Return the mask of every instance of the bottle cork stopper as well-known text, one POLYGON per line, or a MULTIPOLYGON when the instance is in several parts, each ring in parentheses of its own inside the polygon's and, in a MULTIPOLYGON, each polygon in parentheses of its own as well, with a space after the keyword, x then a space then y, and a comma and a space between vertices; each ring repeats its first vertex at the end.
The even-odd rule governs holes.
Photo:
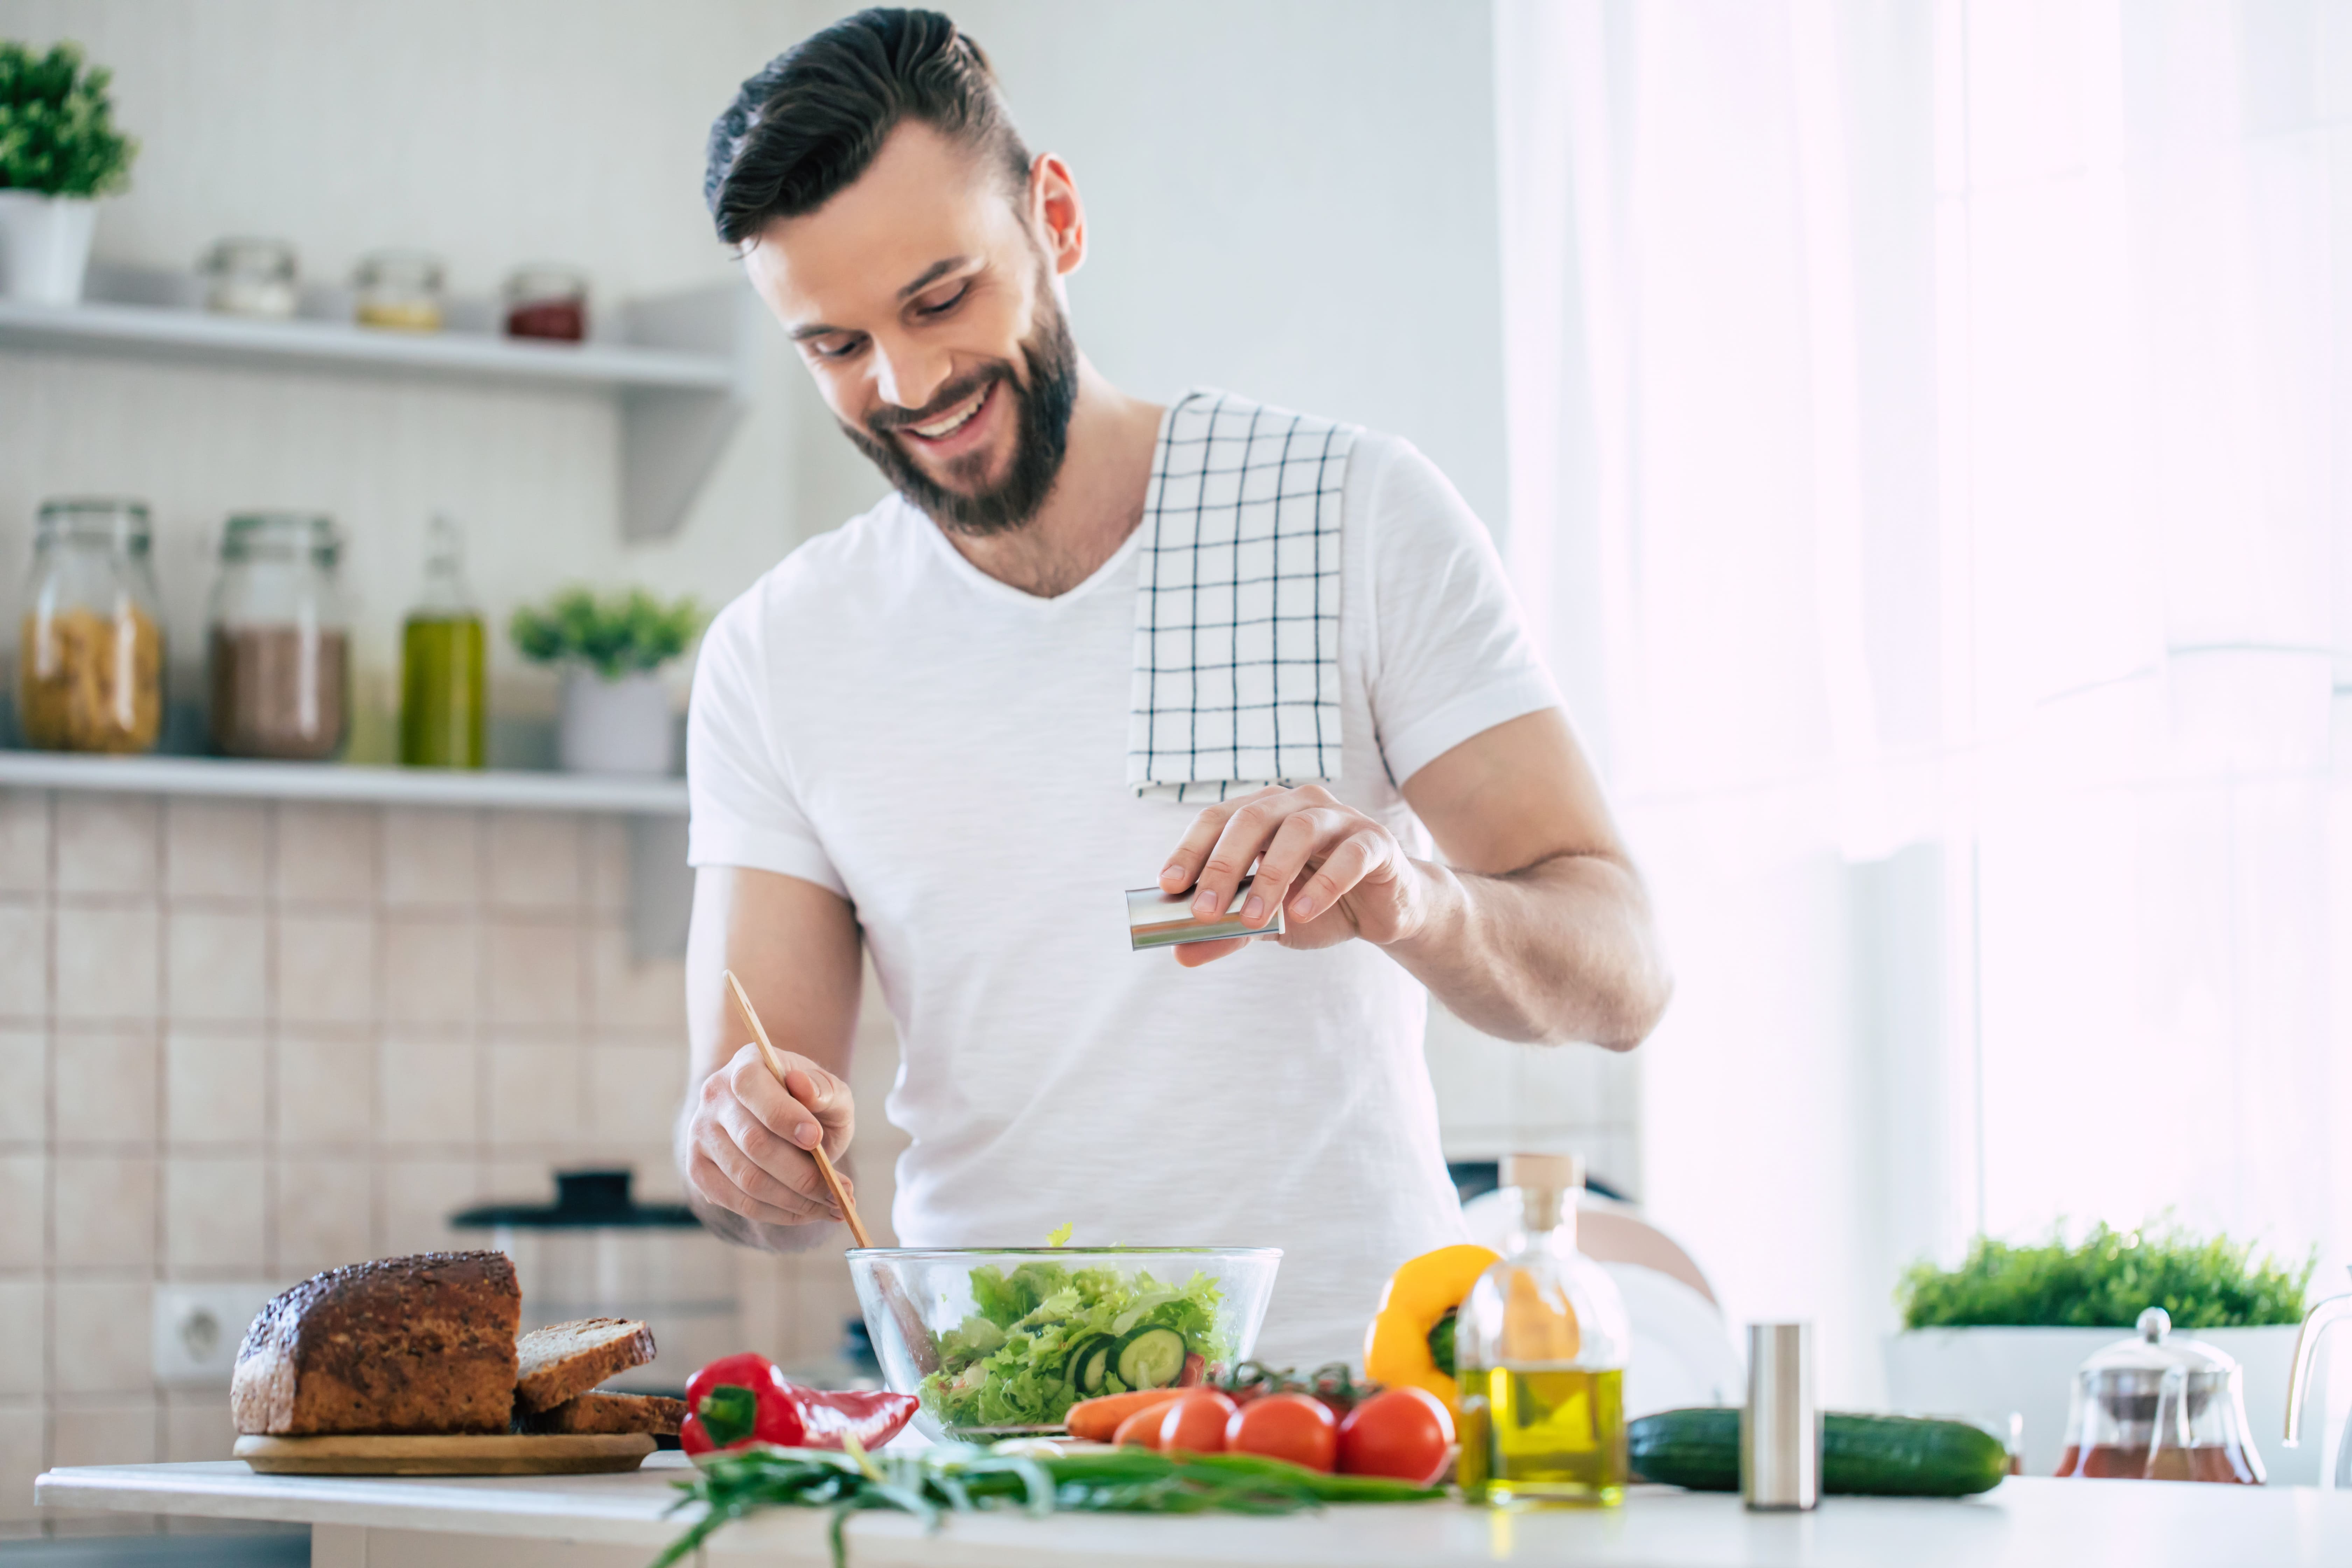
POLYGON ((1561 1192, 1582 1189, 1585 1181, 1583 1157, 1571 1153, 1521 1152, 1506 1155, 1500 1163, 1499 1181, 1502 1187, 1561 1192))

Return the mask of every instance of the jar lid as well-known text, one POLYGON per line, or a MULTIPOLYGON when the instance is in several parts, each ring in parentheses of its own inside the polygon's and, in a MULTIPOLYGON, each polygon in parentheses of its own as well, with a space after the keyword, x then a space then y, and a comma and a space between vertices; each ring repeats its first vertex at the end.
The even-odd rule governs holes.
POLYGON ((85 542, 115 542, 143 548, 151 539, 149 510, 143 501, 123 498, 65 497, 47 499, 38 507, 36 542, 64 538, 85 542))
POLYGON ((1585 1184, 1582 1156, 1570 1153, 1520 1152, 1506 1155, 1500 1163, 1499 1178, 1503 1187, 1557 1191, 1581 1189, 1585 1184))
POLYGON ((366 254, 359 260, 355 272, 355 285, 362 289, 376 287, 415 289, 426 292, 438 292, 444 285, 444 267, 440 258, 428 252, 411 249, 383 249, 366 254))
POLYGON ((339 556, 341 541, 330 516, 299 512, 259 511, 234 514, 228 519, 221 547, 222 558, 228 560, 307 552, 323 564, 332 565, 339 556))
POLYGON ((215 241, 200 262, 201 269, 216 275, 254 276, 291 280, 299 274, 295 247, 289 241, 257 237, 226 237, 215 241))
POLYGON ((2169 1373, 2183 1373, 2193 1386, 2208 1386, 2226 1381, 2239 1371, 2235 1359, 2208 1343, 2191 1338, 2170 1338, 2170 1316, 2163 1308, 2151 1306, 2139 1314, 2135 1335, 2097 1351, 2082 1364, 2078 1375, 2092 1385, 2137 1388, 2143 1384, 2151 1384, 2169 1373))
POLYGON ((590 290, 587 277, 580 268, 559 263, 535 263, 520 266, 507 278, 504 295, 511 304, 583 300, 590 290))

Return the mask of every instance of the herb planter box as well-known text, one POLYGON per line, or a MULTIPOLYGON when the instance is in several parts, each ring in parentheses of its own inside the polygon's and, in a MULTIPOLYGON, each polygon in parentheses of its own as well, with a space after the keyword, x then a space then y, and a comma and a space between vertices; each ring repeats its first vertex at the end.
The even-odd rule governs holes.
MULTIPOLYGON (((2130 1334, 2130 1329, 1982 1327, 1911 1331, 1888 1336, 1884 1346, 1889 1405, 1896 1411, 1975 1419, 2005 1435, 2012 1412, 2023 1416, 2023 1470, 2030 1477, 2053 1474, 2063 1448, 2074 1373, 2093 1352, 2130 1334)), ((2176 1330, 2174 1334, 2203 1341, 2237 1360, 2242 1370, 2247 1420, 2271 1485, 2322 1485, 2334 1475, 2339 1435, 2352 1406, 2352 1358, 2323 1341, 2304 1417, 2301 1447, 2288 1449, 2282 1441, 2289 1373, 2297 1331, 2294 1324, 2249 1328, 2176 1330)))

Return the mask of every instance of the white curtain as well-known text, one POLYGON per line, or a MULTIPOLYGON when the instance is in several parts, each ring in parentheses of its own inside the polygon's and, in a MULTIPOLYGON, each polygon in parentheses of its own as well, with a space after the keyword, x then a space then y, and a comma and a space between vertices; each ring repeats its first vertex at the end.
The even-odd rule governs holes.
POLYGON ((1658 895, 1681 992, 1644 1059, 1642 1194, 1717 1276, 1735 1313, 1801 1313, 1822 1324, 1830 1397, 1871 1398, 1900 1265, 1993 1234, 2176 1211, 2340 1268, 2352 1247, 2352 4, 2150 0, 1496 0, 1514 568, 1658 895))

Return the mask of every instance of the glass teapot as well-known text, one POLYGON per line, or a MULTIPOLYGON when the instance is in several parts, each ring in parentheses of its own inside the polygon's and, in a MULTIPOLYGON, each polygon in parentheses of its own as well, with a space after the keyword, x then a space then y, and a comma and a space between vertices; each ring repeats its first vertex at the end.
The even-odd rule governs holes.
POLYGON ((2136 1335, 2092 1354, 2075 1374, 2064 1453, 2056 1473, 2061 1478, 2130 1479, 2263 1484, 2264 1474, 2259 1453, 2251 1442, 2242 1395, 2243 1373, 2232 1357, 2198 1340, 2168 1338, 2171 1321, 2164 1309, 2150 1306, 2137 1318, 2136 1335))
MULTIPOLYGON (((2318 1342, 2326 1329, 2336 1322, 2352 1317, 2352 1293, 2322 1300, 2308 1310, 2303 1321, 2296 1343, 2290 1376, 2284 1439, 2287 1447, 2299 1447, 2301 1420, 2309 1380, 2318 1342)), ((2352 1418, 2348 1418, 2339 1448, 2335 1480, 2336 1489, 2352 1489, 2352 1418)))

